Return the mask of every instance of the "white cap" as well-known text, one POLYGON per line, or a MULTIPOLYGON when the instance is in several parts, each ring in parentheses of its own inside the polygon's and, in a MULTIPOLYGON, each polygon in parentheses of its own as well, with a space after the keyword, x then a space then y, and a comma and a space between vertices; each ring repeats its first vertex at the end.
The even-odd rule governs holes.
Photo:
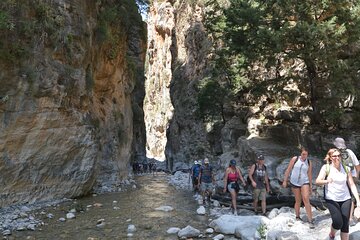
POLYGON ((333 142, 334 146, 339 149, 346 149, 345 140, 343 138, 337 137, 333 142))

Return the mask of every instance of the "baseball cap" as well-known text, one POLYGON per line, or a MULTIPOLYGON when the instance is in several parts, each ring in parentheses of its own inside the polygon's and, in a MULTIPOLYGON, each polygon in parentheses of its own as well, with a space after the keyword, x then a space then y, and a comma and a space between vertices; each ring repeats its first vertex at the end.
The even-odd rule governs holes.
POLYGON ((261 154, 257 156, 257 159, 260 160, 265 160, 264 156, 261 154))
POLYGON ((346 149, 345 140, 343 138, 337 137, 333 142, 334 146, 337 148, 342 149, 346 149))
POLYGON ((231 167, 232 166, 235 166, 236 164, 236 162, 233 158, 230 162, 231 167))

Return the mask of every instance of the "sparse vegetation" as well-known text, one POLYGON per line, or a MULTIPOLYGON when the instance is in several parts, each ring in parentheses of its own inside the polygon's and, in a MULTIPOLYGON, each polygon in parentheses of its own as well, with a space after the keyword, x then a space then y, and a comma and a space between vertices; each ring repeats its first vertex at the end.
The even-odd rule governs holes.
POLYGON ((261 224, 257 229, 258 234, 259 233, 261 240, 265 240, 266 239, 267 227, 265 224, 261 224))

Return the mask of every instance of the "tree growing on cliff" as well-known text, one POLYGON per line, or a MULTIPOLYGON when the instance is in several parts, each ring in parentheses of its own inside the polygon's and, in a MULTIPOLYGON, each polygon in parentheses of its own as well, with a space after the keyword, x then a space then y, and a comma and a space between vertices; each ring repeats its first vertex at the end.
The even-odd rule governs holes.
MULTIPOLYGON (((228 66, 236 66, 232 70, 227 68, 228 76, 240 79, 249 86, 265 85, 268 80, 274 80, 285 83, 290 80, 296 80, 310 96, 310 102, 314 115, 315 123, 336 116, 333 112, 342 110, 341 101, 349 96, 358 97, 357 89, 359 74, 360 32, 360 2, 344 0, 323 0, 319 1, 305 0, 301 1, 291 0, 229 0, 221 15, 215 11, 209 12, 207 25, 216 40, 221 40, 222 47, 217 51, 220 61, 216 64, 221 70, 227 61, 228 66), (273 73, 268 76, 253 74, 255 66, 260 66, 273 73)), ((216 0, 209 0, 208 4, 211 10, 221 6, 216 0)))
POLYGON ((215 121, 213 122, 220 121, 225 123, 224 110, 223 104, 226 96, 226 92, 223 86, 213 79, 204 78, 201 82, 199 88, 199 92, 197 101, 199 106, 198 111, 200 117, 207 121, 215 121))

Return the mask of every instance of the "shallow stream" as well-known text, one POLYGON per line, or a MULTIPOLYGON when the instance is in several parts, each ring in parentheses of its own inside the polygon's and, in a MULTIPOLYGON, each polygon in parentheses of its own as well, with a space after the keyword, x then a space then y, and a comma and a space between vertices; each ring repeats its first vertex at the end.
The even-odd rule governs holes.
POLYGON ((72 202, 67 202, 55 207, 39 210, 36 213, 36 218, 40 217, 44 220, 45 225, 33 231, 14 231, 8 239, 75 239, 79 240, 112 239, 170 239, 178 239, 177 236, 170 236, 165 232, 171 227, 175 227, 182 228, 188 225, 198 229, 203 233, 207 227, 208 221, 207 216, 201 216, 196 214, 196 209, 198 206, 192 195, 192 191, 177 190, 168 184, 167 177, 164 173, 156 176, 151 175, 139 176, 135 178, 137 184, 137 188, 125 192, 111 193, 77 199, 76 203, 72 202), (84 211, 75 213, 76 219, 68 219, 64 222, 59 222, 60 217, 66 218, 66 214, 71 208, 83 209, 84 211), (127 229, 129 224, 134 224, 137 230, 132 237, 127 237, 127 229), (175 209, 169 212, 158 211, 154 208, 168 205, 175 209), (104 226, 100 227, 96 226, 99 219, 104 219, 104 226), (51 220, 47 216, 48 213, 55 215, 51 220), (95 207, 96 203, 102 204, 102 207, 95 207), (87 209, 90 204, 94 206, 87 209))

